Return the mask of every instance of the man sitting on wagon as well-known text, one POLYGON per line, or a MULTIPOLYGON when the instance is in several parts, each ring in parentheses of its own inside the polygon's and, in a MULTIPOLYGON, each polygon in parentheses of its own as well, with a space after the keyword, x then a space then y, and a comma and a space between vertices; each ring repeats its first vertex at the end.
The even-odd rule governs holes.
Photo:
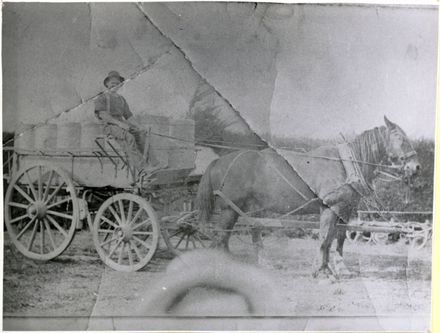
POLYGON ((113 137, 127 156, 129 165, 133 169, 135 178, 155 171, 163 167, 155 159, 150 149, 148 149, 149 144, 147 135, 145 130, 141 128, 131 120, 132 114, 126 101, 123 96, 119 95, 116 91, 120 86, 124 79, 117 71, 111 71, 105 79, 103 83, 108 90, 99 96, 95 101, 95 114, 104 124, 104 133, 113 137))

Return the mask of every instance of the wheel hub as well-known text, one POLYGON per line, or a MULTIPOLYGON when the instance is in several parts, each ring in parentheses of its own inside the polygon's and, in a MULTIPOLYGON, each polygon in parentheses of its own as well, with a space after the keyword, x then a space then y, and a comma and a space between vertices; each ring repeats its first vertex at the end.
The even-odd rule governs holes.
POLYGON ((127 226, 122 226, 117 232, 118 237, 124 241, 127 242, 131 240, 133 235, 131 228, 127 226))
POLYGON ((29 216, 31 217, 35 217, 35 216, 40 219, 44 218, 45 217, 47 212, 47 208, 45 204, 42 202, 38 201, 29 206, 27 211, 29 216))

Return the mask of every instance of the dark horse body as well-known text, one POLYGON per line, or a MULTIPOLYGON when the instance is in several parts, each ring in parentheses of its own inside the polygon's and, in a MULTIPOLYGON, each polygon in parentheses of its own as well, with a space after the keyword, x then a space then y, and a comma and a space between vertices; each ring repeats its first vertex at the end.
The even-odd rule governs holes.
MULTIPOLYGON (((214 194, 214 190, 219 190, 240 209, 245 212, 260 210, 271 211, 284 214, 304 205, 304 207, 295 214, 320 213, 321 245, 322 262, 319 270, 328 274, 329 250, 333 240, 337 238, 337 250, 342 257, 345 232, 338 232, 336 225, 337 221, 347 222, 352 210, 356 208, 361 196, 360 192, 347 182, 345 170, 336 146, 328 146, 318 148, 306 154, 296 154, 293 159, 288 157, 289 162, 272 149, 260 151, 238 151, 221 157, 210 164, 201 180, 197 197, 201 221, 208 221, 213 211, 220 211, 218 222, 220 230, 232 230, 239 214, 229 203, 214 194)), ((376 166, 386 158, 397 162, 406 176, 414 176, 420 167, 416 155, 403 131, 385 118, 386 126, 367 131, 358 136, 350 145, 359 163, 360 170, 367 184, 371 184, 376 166)), ((216 246, 228 247, 230 232, 225 232, 216 241, 216 246)))

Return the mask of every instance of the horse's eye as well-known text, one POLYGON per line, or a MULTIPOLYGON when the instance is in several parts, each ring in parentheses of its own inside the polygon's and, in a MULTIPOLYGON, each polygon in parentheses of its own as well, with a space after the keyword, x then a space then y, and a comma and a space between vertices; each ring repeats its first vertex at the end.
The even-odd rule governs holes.
POLYGON ((402 157, 400 157, 400 160, 403 161, 405 159, 402 155, 402 157))

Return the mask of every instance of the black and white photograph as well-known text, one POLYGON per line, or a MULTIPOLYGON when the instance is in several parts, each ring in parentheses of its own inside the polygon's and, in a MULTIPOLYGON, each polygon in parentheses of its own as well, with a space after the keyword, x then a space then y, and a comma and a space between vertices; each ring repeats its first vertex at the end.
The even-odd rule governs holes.
POLYGON ((431 329, 433 207, 439 12, 436 4, 208 2, 85 2, 71 3, 3 2, 2 9, 3 236, 3 329, 7 331, 352 331, 427 331, 431 329))

